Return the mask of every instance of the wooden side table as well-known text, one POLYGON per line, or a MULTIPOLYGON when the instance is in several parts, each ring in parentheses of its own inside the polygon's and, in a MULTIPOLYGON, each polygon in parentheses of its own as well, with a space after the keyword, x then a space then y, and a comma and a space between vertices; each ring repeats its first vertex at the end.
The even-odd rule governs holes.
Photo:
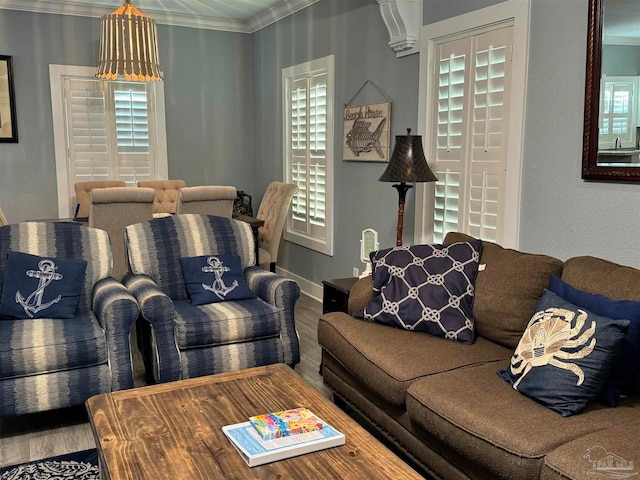
POLYGON ((351 277, 347 278, 341 278, 322 281, 323 285, 323 313, 334 312, 343 312, 347 313, 347 309, 350 290, 359 279, 356 277, 351 277))

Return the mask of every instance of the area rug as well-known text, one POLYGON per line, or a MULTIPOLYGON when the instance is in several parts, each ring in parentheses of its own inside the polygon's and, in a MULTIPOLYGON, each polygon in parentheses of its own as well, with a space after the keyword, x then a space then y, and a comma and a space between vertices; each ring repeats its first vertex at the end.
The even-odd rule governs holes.
POLYGON ((44 459, 36 461, 8 467, 0 468, 0 480, 99 480, 98 456, 96 449, 91 449, 83 451, 44 459))

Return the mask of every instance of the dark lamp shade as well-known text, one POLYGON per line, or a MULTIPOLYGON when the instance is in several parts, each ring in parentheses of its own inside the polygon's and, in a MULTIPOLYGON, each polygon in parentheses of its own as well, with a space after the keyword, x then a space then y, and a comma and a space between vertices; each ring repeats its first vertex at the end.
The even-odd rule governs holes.
POLYGON ((388 182, 403 182, 407 183, 424 182, 436 182, 437 178, 428 166, 423 150, 421 136, 411 135, 408 128, 408 135, 396 135, 396 143, 390 160, 386 169, 379 179, 379 181, 388 182))

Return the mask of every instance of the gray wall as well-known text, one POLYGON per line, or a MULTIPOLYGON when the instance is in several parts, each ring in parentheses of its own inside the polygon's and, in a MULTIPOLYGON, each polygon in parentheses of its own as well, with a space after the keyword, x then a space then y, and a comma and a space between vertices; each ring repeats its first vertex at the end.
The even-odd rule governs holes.
POLYGON ((640 46, 604 45, 602 53, 602 73, 611 76, 636 76, 640 75, 640 46))
MULTIPOLYGON (((169 178, 183 178, 190 185, 213 184, 229 184, 248 191, 255 190, 253 176, 249 174, 253 163, 250 49, 250 35, 159 25, 159 46, 162 69, 165 73, 165 100, 168 140, 169 178)), ((18 144, 0 143, 0 205, 10 221, 57 217, 57 194, 48 64, 97 65, 100 19, 32 13, 0 9, 0 54, 13 55, 19 140, 18 144)))
MULTIPOLYGON (((330 257, 288 242, 281 243, 278 265, 318 284, 324 279, 351 275, 353 267, 363 268, 359 255, 361 231, 369 226, 379 231, 381 248, 395 245, 398 194, 391 184, 377 182, 387 164, 343 161, 341 145, 343 129, 342 108, 368 79, 374 82, 392 100, 391 135, 406 134, 406 128, 417 129, 418 70, 419 58, 417 54, 398 59, 388 46, 389 38, 376 2, 369 0, 324 0, 252 35, 252 56, 254 84, 254 131, 257 191, 262 193, 271 179, 283 179, 281 69, 331 54, 335 54, 335 124, 334 169, 335 187, 334 210, 334 256, 330 257)), ((413 228, 413 191, 408 196, 405 238, 411 240, 413 228)))
POLYGON ((640 216, 637 209, 640 204, 640 185, 614 183, 586 182, 580 179, 582 144, 588 0, 533 0, 532 5, 530 52, 524 156, 523 189, 521 206, 520 245, 523 250, 547 253, 563 259, 578 255, 594 255, 632 266, 640 266, 639 246, 640 232, 640 216))

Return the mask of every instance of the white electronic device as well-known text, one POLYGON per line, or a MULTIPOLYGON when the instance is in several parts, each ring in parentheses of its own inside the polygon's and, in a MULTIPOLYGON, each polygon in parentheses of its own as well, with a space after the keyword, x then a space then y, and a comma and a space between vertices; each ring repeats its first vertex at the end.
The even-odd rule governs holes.
POLYGON ((360 242, 361 243, 360 256, 361 261, 365 263, 365 269, 359 277, 360 278, 364 278, 372 273, 372 265, 369 256, 370 253, 379 249, 378 232, 368 227, 367 229, 363 230, 360 242))

